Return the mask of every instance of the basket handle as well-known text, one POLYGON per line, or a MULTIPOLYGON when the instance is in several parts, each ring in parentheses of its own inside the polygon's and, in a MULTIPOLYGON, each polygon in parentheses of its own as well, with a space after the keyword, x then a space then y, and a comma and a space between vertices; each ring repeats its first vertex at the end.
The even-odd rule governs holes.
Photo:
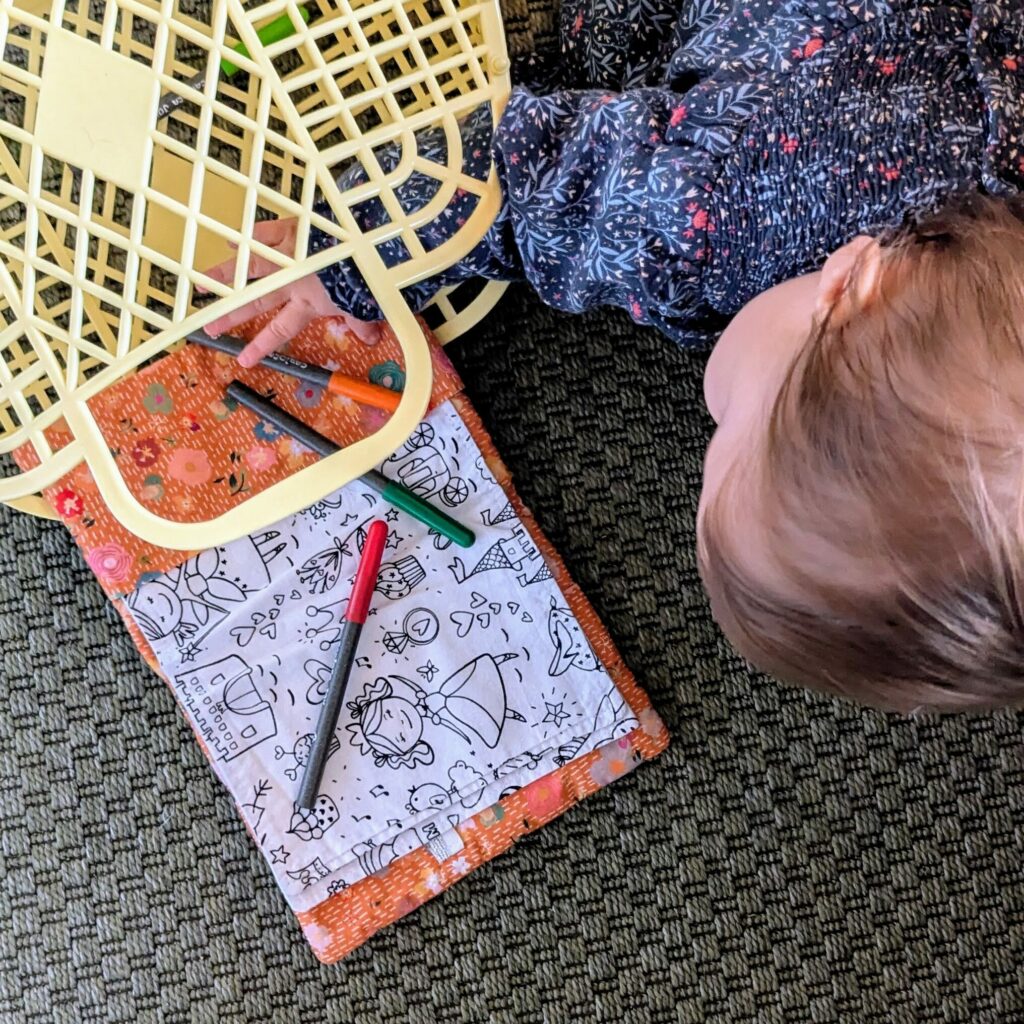
POLYGON ((11 499, 0 502, 13 510, 39 518, 50 520, 59 520, 59 516, 41 495, 31 495, 26 497, 11 499))

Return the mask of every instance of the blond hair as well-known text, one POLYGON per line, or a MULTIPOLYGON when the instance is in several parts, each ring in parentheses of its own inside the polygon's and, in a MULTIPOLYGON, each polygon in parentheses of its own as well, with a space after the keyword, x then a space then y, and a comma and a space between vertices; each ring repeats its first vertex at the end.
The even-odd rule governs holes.
POLYGON ((817 323, 788 372, 762 441, 736 465, 702 518, 699 546, 701 570, 717 617, 742 654, 761 668, 789 680, 894 710, 984 708, 1024 702, 1024 203, 974 195, 879 239, 881 266, 874 300, 838 324, 830 314, 817 323), (735 503, 748 493, 757 494, 757 522, 773 572, 754 573, 741 558, 735 503))

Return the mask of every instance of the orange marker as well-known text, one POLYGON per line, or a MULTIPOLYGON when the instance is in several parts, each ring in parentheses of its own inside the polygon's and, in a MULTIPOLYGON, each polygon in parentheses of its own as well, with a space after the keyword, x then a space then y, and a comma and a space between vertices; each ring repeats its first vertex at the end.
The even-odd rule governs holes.
MULTIPOLYGON (((384 387, 360 380, 341 373, 339 370, 330 373, 326 386, 330 393, 341 395, 357 402, 389 412, 395 412, 401 399, 401 394, 384 387)), ((314 370, 319 368, 309 367, 314 370)), ((286 372, 282 367, 282 372, 286 372)))
MULTIPOLYGON (((394 413, 401 399, 401 394, 384 387, 346 375, 340 371, 330 371, 278 353, 274 353, 262 358, 260 365, 326 389, 330 393, 343 396, 361 404, 394 413)), ((202 331, 197 331, 188 335, 188 340, 202 346, 237 357, 245 346, 245 342, 228 334, 214 338, 202 331)))

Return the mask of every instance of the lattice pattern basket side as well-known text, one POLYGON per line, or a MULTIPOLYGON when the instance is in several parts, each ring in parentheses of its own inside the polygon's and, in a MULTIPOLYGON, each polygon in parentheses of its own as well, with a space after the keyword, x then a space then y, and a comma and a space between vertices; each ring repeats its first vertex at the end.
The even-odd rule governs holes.
POLYGON ((403 344, 409 386, 398 411, 380 432, 292 481, 285 505, 301 507, 385 457, 407 437, 424 409, 431 385, 425 341, 399 290, 452 264, 479 242, 497 211, 499 198, 493 170, 483 179, 466 172, 458 122, 485 104, 496 121, 508 92, 508 63, 495 0, 271 0, 216 0, 207 6, 178 0, 52 0, 0 0, 3 102, 0 129, 0 452, 29 443, 38 457, 37 468, 0 482, 0 500, 29 496, 85 458, 119 517, 137 532, 188 548, 197 537, 236 535, 281 512, 283 495, 267 491, 215 526, 167 523, 140 508, 124 487, 88 409, 88 400, 208 321, 343 257, 354 261, 403 344), (448 206, 457 189, 475 205, 461 228, 442 244, 428 250, 419 230, 448 206), (254 224, 273 217, 295 219, 295 251, 282 252, 253 238, 254 224), (415 173, 432 182, 426 199, 410 209, 399 188, 415 173), (55 453, 43 431, 63 418, 76 440, 55 453), (235 280, 221 285, 204 271, 235 253, 235 280), (310 244, 315 230, 335 244, 324 248, 310 244), (266 26, 283 22, 287 30, 268 40, 266 26), (249 281, 259 262, 273 272, 249 281), (197 299, 197 287, 213 293, 212 303, 197 299))

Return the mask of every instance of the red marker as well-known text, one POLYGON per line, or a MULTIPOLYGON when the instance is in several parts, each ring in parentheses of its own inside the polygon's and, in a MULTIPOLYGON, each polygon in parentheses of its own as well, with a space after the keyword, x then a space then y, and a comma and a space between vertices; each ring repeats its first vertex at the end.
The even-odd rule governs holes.
POLYGON ((388 528, 383 520, 375 520, 368 529, 352 592, 345 613, 345 623, 341 637, 340 648, 328 685, 302 781, 297 802, 299 809, 313 809, 318 794, 331 741, 334 734, 354 661, 360 632, 368 613, 372 595, 376 586, 388 528))

